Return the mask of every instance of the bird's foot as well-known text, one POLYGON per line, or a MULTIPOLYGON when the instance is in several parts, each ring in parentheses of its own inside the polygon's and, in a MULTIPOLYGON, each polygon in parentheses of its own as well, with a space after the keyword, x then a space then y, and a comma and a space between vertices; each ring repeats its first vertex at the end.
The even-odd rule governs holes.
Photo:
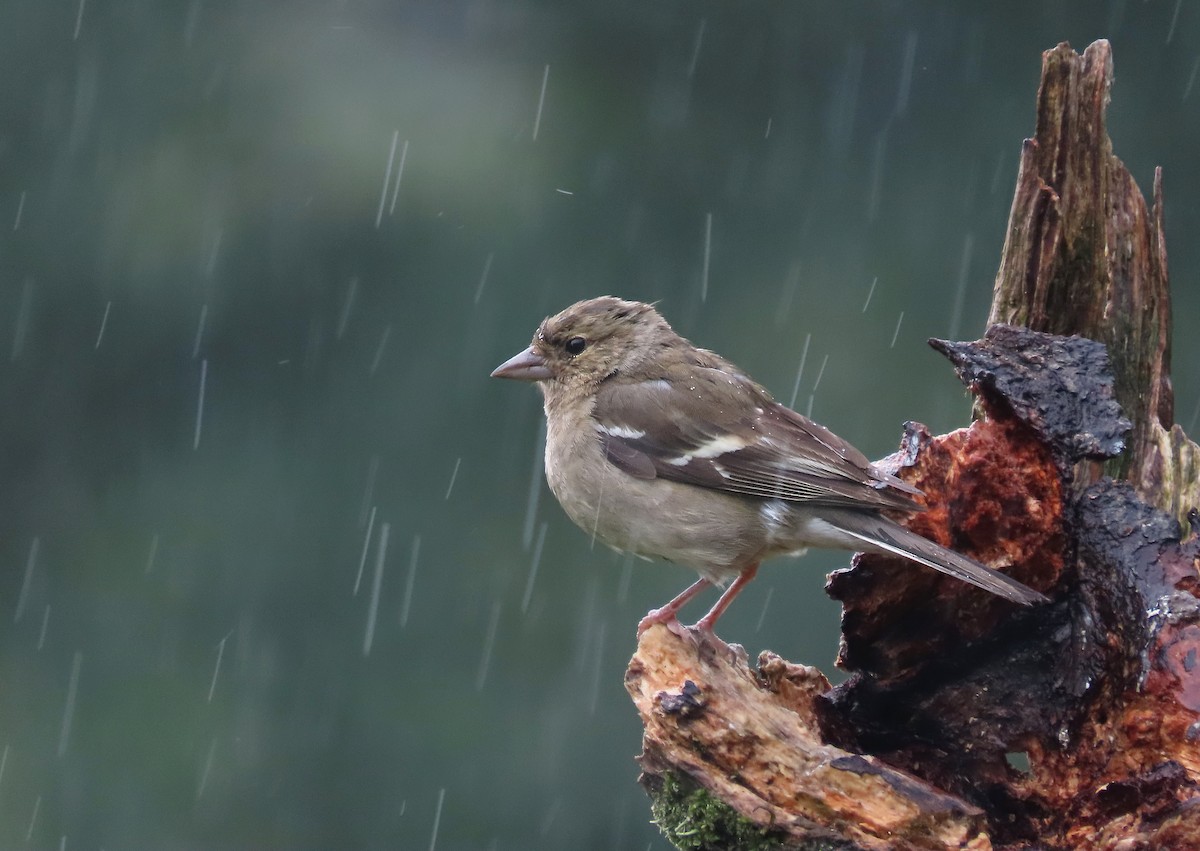
POLYGON ((648 628, 656 624, 663 624, 671 631, 680 636, 684 636, 684 627, 677 621, 677 615, 680 609, 698 593, 711 584, 702 577, 662 607, 651 610, 638 624, 637 635, 639 639, 648 628))
POLYGON ((637 633, 640 641, 645 631, 652 627, 660 624, 679 639, 693 646, 698 657, 710 663, 722 658, 728 662, 748 664, 748 654, 742 645, 723 641, 703 619, 690 627, 680 622, 673 611, 669 612, 664 608, 650 611, 639 623, 637 633))
POLYGON ((703 635, 716 639, 715 628, 715 623, 723 610, 719 610, 715 609, 702 617, 694 624, 689 628, 692 630, 703 635))
POLYGON ((655 625, 662 624, 671 632, 681 637, 686 637, 688 630, 677 618, 677 607, 666 606, 659 609, 650 610, 639 622, 637 628, 637 637, 640 639, 646 630, 655 625))
POLYGON ((718 653, 727 654, 730 661, 748 661, 748 656, 744 647, 737 643, 726 642, 716 634, 711 624, 705 622, 704 617, 694 625, 683 627, 687 635, 702 654, 708 654, 708 658, 716 658, 718 653))

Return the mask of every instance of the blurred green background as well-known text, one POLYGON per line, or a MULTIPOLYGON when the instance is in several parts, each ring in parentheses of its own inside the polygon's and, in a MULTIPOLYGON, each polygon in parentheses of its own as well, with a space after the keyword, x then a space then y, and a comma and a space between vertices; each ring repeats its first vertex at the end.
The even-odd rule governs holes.
MULTIPOLYGON (((1145 190, 1162 164, 1175 303, 1177 419, 1195 432, 1200 387, 1194 320, 1200 312, 1200 7, 1175 0, 1098 3, 547 3, 530 0, 290 3, 7 0, 0 8, 0 562, 0 848, 664 848, 636 781, 640 726, 621 685, 638 618, 694 579, 679 567, 630 563, 590 542, 565 519, 539 476, 540 400, 531 388, 487 378, 491 368, 526 345, 539 319, 580 298, 605 293, 655 300, 680 332, 730 358, 876 458, 893 450, 906 418, 944 431, 967 423, 970 400, 924 339, 981 335, 1023 138, 1031 133, 1042 49, 1112 40, 1117 76, 1109 118, 1116 149, 1145 190)), ((847 562, 840 554, 770 564, 722 622, 723 637, 831 669, 839 610, 823 593, 823 573, 847 562)))

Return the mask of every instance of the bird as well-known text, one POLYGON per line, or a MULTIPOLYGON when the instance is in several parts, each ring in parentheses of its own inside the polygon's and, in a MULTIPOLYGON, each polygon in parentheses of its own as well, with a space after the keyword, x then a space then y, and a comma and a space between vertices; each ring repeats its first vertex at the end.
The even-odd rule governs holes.
POLYGON ((1010 577, 922 537, 886 516, 921 511, 921 491, 869 462, 861 452, 823 426, 781 404, 739 367, 677 334, 652 304, 604 296, 578 302, 540 322, 530 346, 497 367, 491 376, 533 382, 541 391, 547 423, 544 464, 547 483, 565 512, 585 533, 615 549, 650 559, 660 558, 695 569, 700 578, 668 603, 649 612, 638 624, 638 636, 654 624, 676 625, 680 609, 710 585, 724 589, 715 605, 690 628, 708 636, 733 600, 755 576, 763 559, 818 547, 888 554, 930 567, 1023 606, 1046 602, 1047 597, 1010 577))

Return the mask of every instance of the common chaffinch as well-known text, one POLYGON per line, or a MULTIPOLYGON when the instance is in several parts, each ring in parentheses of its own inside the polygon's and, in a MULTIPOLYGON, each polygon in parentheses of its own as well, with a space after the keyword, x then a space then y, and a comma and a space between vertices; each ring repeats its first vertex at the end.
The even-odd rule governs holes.
POLYGON ((605 296, 579 302, 541 322, 530 346, 495 369, 492 376, 535 382, 542 392, 547 423, 545 470, 548 484, 569 517, 588 534, 614 548, 645 557, 659 557, 694 568, 702 577, 663 607, 651 611, 639 622, 638 635, 652 624, 675 621, 678 611, 707 585, 729 586, 694 627, 709 633, 736 595, 754 578, 761 560, 814 546, 892 554, 931 567, 1017 603, 1029 605, 1047 598, 1012 578, 929 541, 884 516, 883 512, 914 512, 922 509, 912 498, 922 492, 872 465, 863 454, 822 426, 780 404, 737 366, 677 335, 652 305, 605 296))

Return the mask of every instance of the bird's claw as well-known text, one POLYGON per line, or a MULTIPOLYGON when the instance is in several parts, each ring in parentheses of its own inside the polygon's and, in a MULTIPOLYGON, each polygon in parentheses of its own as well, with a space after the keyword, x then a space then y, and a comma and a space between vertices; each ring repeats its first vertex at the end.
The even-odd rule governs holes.
POLYGON ((652 610, 639 621, 637 628, 637 637, 640 639, 647 629, 655 625, 662 624, 670 631, 680 637, 685 637, 688 629, 678 619, 674 610, 670 610, 665 608, 652 610))
POLYGON ((748 656, 743 646, 735 643, 731 644, 724 641, 717 636, 711 626, 701 621, 689 626, 680 622, 673 612, 665 612, 660 609, 649 612, 638 624, 637 635, 639 640, 650 627, 660 624, 677 637, 694 645, 699 652, 709 658, 715 658, 719 652, 727 653, 731 661, 748 661, 748 656))

